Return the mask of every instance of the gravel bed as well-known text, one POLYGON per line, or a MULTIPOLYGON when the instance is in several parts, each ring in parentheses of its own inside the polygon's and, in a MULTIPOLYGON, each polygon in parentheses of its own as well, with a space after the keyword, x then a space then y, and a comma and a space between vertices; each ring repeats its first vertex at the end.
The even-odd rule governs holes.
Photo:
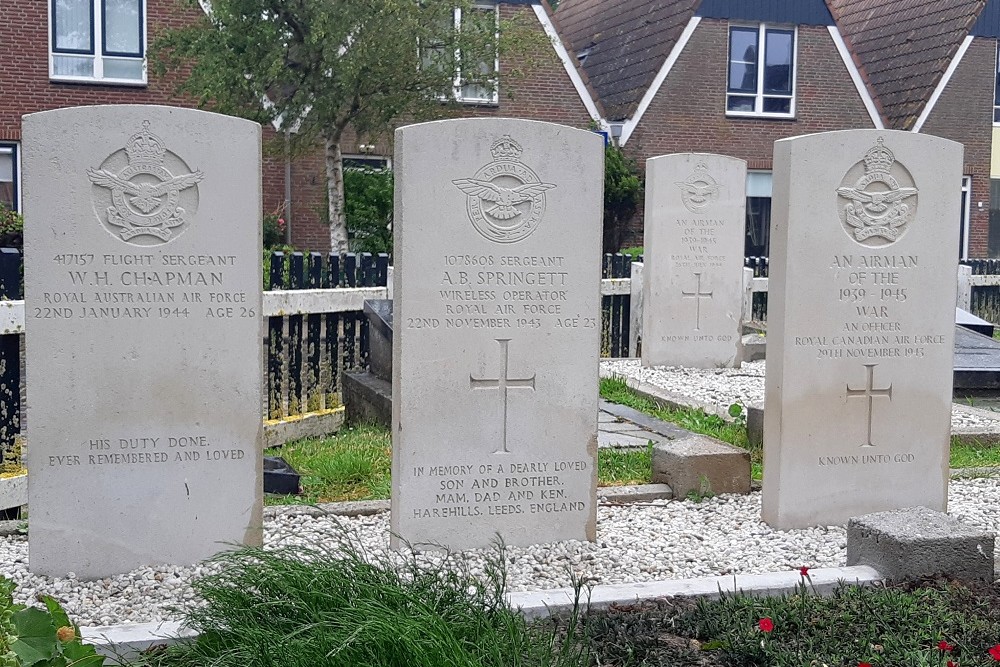
MULTIPOLYGON (((667 392, 713 404, 724 410, 734 403, 751 404, 764 404, 764 390, 765 361, 744 362, 740 368, 716 369, 696 369, 677 367, 641 367, 639 360, 623 360, 601 361, 601 373, 619 375, 656 386, 667 392)), ((1000 432, 1000 414, 981 409, 977 409, 955 403, 952 412, 952 428, 954 432, 977 431, 1000 432)))
MULTIPOLYGON (((697 503, 690 501, 661 501, 625 506, 599 506, 597 542, 568 542, 507 549, 510 590, 524 590, 570 586, 570 571, 599 583, 618 583, 789 570, 800 566, 829 567, 846 563, 846 530, 841 526, 777 532, 760 521, 760 492, 745 496, 723 495, 697 503)), ((0 573, 17 582, 16 600, 29 603, 39 594, 50 594, 63 602, 73 619, 81 625, 106 625, 180 618, 179 607, 197 602, 188 582, 216 566, 143 568, 121 576, 83 583, 74 577, 53 579, 32 575, 27 570, 27 537, 15 535, 0 539, 0 573)), ((363 548, 377 553, 388 549, 389 514, 350 518, 283 514, 265 521, 265 544, 269 547, 300 544, 317 546, 348 529, 363 548)), ((952 515, 978 527, 1000 532, 1000 479, 968 479, 950 483, 950 506, 952 515)), ((469 551, 464 553, 474 571, 482 571, 483 551, 469 551)))

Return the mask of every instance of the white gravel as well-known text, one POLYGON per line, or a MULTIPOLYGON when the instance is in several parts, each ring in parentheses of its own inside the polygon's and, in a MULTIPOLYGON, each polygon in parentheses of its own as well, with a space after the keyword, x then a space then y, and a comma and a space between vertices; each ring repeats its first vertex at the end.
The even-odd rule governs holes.
MULTIPOLYGON (((714 405, 724 410, 734 403, 749 404, 764 404, 764 390, 765 361, 744 362, 740 368, 718 369, 696 369, 677 367, 642 367, 638 360, 622 359, 601 361, 601 374, 613 374, 633 379, 656 386, 667 392, 714 405)), ((1000 433, 1000 413, 954 403, 952 413, 952 432, 977 432, 1000 433)))
MULTIPOLYGON (((570 571, 599 583, 616 583, 788 570, 801 566, 826 567, 846 564, 846 538, 843 526, 778 532, 760 522, 760 492, 744 496, 720 496, 697 503, 689 501, 659 501, 642 505, 599 507, 597 542, 568 542, 507 549, 511 591, 570 586, 570 571)), ((145 568, 113 578, 83 583, 73 577, 52 579, 30 574, 27 570, 27 538, 19 535, 0 539, 1 573, 17 582, 16 601, 29 602, 39 594, 49 594, 62 601, 76 622, 82 625, 104 625, 180 618, 177 607, 196 602, 188 582, 208 571, 205 567, 186 568, 170 567, 145 568)), ((388 550, 389 514, 347 519, 334 516, 283 515, 265 521, 265 543, 268 547, 297 544, 315 546, 330 542, 345 527, 356 534, 362 547, 374 551, 388 550)), ((969 479, 950 483, 950 514, 971 524, 996 532, 1000 531, 1000 479, 969 479)), ((465 552, 474 572, 482 567, 482 551, 465 552)))

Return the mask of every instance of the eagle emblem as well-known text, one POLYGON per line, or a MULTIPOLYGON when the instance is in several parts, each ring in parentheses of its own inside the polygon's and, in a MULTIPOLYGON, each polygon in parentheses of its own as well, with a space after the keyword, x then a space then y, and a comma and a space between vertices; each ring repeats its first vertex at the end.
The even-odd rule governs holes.
POLYGON ((183 162, 167 150, 163 141, 149 131, 149 121, 144 121, 142 130, 131 136, 123 149, 128 163, 116 173, 113 168, 121 162, 120 151, 112 155, 97 169, 88 169, 89 180, 97 187, 110 192, 111 205, 105 208, 102 221, 124 241, 140 245, 148 245, 167 242, 179 235, 179 228, 187 222, 197 204, 197 185, 204 177, 201 171, 176 175, 168 169, 167 160, 186 168, 183 162), (194 188, 193 196, 185 195, 187 207, 181 205, 183 192, 194 188))
POLYGON ((498 243, 514 243, 528 237, 537 228, 545 209, 545 193, 557 186, 547 183, 543 183, 535 173, 520 161, 522 147, 507 134, 493 143, 491 150, 494 161, 480 169, 472 178, 453 180, 453 184, 466 195, 468 212, 473 225, 478 232, 487 239, 498 243))
POLYGON ((707 172, 707 166, 703 163, 698 163, 693 174, 684 181, 675 183, 680 189, 682 202, 687 209, 694 213, 699 213, 719 198, 720 184, 707 172))
POLYGON ((883 138, 879 136, 875 146, 866 153, 862 162, 857 163, 848 173, 837 193, 842 202, 841 217, 845 230, 856 241, 870 247, 892 244, 901 237, 916 212, 918 190, 914 185, 908 170, 897 162, 891 150, 885 146, 883 138), (864 174, 850 184, 852 172, 857 172, 863 162, 864 174))

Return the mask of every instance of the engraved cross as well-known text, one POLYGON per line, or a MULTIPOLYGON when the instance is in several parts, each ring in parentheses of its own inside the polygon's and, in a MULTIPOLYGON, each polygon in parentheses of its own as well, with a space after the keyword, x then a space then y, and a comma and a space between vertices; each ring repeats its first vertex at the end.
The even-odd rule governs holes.
POLYGON ((682 291, 682 298, 694 298, 696 302, 696 322, 695 331, 700 331, 700 303, 702 298, 713 298, 713 291, 703 292, 701 290, 701 278, 702 274, 699 271, 693 274, 696 278, 697 282, 696 290, 693 292, 686 292, 682 291))
POLYGON ((470 389, 487 389, 498 388, 500 395, 503 415, 502 438, 502 449, 495 450, 494 453, 509 453, 507 442, 508 396, 508 390, 520 388, 535 390, 535 374, 528 378, 510 378, 508 367, 509 356, 508 347, 510 339, 496 339, 500 346, 502 371, 496 379, 487 379, 475 378, 470 373, 470 389))
POLYGON ((851 389, 848 383, 847 388, 847 398, 856 397, 862 397, 867 398, 868 403, 867 428, 867 443, 861 447, 873 447, 872 438, 873 404, 875 397, 888 397, 891 403, 892 397, 892 387, 891 382, 887 388, 878 389, 874 387, 874 370, 877 364, 865 364, 866 372, 866 386, 862 389, 851 389))

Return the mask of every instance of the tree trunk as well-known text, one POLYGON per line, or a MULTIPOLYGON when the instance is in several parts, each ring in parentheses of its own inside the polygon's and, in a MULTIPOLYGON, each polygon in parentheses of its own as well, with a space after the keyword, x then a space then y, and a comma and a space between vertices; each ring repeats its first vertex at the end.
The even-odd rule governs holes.
POLYGON ((346 223, 342 156, 339 137, 335 139, 328 136, 325 139, 325 156, 328 198, 329 202, 328 209, 330 228, 330 253, 341 254, 348 252, 348 233, 346 223))

